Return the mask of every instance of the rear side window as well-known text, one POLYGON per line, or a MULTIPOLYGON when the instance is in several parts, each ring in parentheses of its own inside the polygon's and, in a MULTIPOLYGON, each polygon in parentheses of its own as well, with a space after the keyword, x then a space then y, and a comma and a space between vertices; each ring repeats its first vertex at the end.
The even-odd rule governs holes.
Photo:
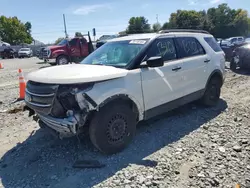
POLYGON ((177 38, 176 39, 177 47, 179 54, 180 58, 190 57, 200 55, 204 55, 205 53, 205 51, 202 46, 196 38, 192 37, 179 37, 177 38))
POLYGON ((205 37, 204 39, 215 52, 219 52, 223 50, 221 48, 220 46, 213 37, 205 37))

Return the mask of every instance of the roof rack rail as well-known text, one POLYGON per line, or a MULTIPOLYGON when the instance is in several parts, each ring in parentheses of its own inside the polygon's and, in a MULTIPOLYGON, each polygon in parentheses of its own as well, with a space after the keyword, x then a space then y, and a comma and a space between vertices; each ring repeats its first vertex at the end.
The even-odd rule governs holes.
POLYGON ((157 33, 164 33, 179 32, 183 32, 198 33, 203 33, 208 34, 210 33, 204 30, 199 30, 185 29, 170 29, 168 30, 162 30, 157 33))

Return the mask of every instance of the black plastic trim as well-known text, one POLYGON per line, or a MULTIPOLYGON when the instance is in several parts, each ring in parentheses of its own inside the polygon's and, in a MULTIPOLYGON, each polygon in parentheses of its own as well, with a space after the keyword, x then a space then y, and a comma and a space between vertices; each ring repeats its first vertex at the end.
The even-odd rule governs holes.
POLYGON ((224 81, 223 78, 223 74, 222 73, 219 69, 215 69, 210 75, 207 81, 206 86, 206 88, 208 84, 211 79, 214 75, 218 73, 220 76, 222 82, 222 86, 224 81))
POLYGON ((97 103, 88 95, 85 93, 83 94, 86 100, 95 108, 97 107, 97 103))
POLYGON ((145 111, 144 118, 144 120, 147 120, 161 114, 165 113, 181 106, 199 99, 204 95, 205 89, 203 89, 196 92, 192 93, 188 95, 175 100, 161 105, 150 109, 145 111))

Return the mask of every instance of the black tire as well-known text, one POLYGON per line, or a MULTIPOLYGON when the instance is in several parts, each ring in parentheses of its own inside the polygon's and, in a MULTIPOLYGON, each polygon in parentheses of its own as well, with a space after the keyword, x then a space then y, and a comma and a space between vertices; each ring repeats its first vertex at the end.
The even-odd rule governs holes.
POLYGON ((57 57, 56 60, 56 64, 59 65, 64 65, 69 63, 69 61, 68 57, 64 55, 61 55, 57 57))
POLYGON ((230 68, 232 71, 236 71, 237 67, 236 63, 235 62, 233 57, 230 63, 230 68))
POLYGON ((105 106, 98 111, 94 116, 90 124, 89 131, 90 139, 94 146, 100 151, 106 154, 114 154, 120 152, 126 148, 132 140, 135 135, 136 131, 136 115, 132 110, 127 104, 119 103, 112 103, 105 106))
POLYGON ((202 104, 206 105, 207 106, 215 106, 218 102, 220 98, 222 82, 220 78, 221 77, 215 76, 213 77, 212 77, 207 86, 204 94, 201 100, 202 104))

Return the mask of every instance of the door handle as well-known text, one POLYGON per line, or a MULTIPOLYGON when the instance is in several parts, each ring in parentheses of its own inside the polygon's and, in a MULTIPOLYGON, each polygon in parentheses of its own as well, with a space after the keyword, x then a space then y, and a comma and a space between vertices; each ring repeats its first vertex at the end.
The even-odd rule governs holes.
POLYGON ((173 71, 177 71, 181 69, 181 67, 176 67, 171 70, 173 71))
POLYGON ((206 63, 211 62, 209 61, 211 60, 207 59, 203 62, 206 63))

